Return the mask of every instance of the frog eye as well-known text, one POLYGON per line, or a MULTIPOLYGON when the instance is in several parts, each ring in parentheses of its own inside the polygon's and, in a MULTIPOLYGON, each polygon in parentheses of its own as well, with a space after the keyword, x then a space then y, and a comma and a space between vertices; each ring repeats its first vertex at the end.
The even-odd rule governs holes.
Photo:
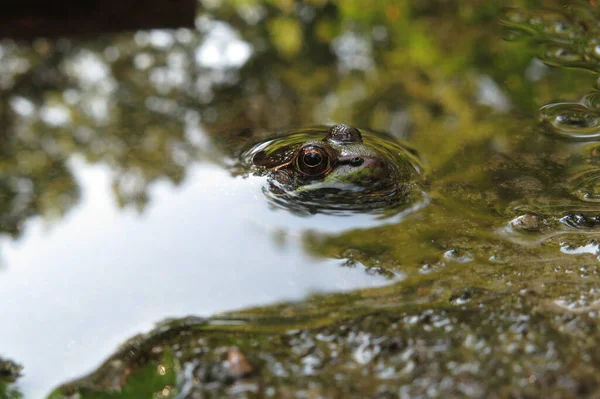
POLYGON ((312 145, 301 148, 296 159, 296 164, 299 171, 304 174, 310 176, 318 176, 327 173, 331 167, 331 162, 329 154, 322 147, 312 145))

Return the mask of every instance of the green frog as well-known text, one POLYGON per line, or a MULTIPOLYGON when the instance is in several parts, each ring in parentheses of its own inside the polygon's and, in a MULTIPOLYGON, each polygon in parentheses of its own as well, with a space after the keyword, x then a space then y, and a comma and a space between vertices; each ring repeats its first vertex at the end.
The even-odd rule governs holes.
POLYGON ((262 190, 273 204, 302 214, 313 213, 343 214, 360 212, 377 213, 389 213, 409 206, 417 196, 421 196, 422 166, 415 151, 384 134, 357 128, 342 124, 338 124, 331 127, 320 126, 296 130, 259 142, 242 154, 242 159, 252 174, 267 177, 267 183, 262 190))

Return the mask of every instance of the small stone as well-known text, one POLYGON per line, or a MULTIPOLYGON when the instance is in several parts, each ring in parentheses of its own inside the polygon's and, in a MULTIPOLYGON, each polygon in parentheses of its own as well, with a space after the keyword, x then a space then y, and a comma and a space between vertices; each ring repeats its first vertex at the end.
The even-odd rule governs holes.
POLYGON ((234 378, 241 378, 251 373, 253 369, 243 354, 238 348, 233 347, 228 350, 227 355, 227 362, 234 378))

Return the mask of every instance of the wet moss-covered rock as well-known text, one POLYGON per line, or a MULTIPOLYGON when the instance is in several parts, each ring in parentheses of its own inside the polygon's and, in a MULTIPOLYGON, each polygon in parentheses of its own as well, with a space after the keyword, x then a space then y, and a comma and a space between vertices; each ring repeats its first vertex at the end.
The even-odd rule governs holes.
POLYGON ((313 299, 307 303, 260 309, 220 318, 206 319, 190 318, 165 322, 149 333, 135 337, 126 343, 94 373, 58 388, 52 397, 64 397, 77 393, 83 398, 96 398, 109 391, 128 398, 153 393, 170 397, 323 397, 451 397, 578 397, 600 393, 600 378, 596 372, 600 364, 600 353, 594 349, 600 341, 597 311, 573 313, 545 306, 543 296, 532 291, 493 293, 483 289, 469 288, 438 293, 436 301, 416 300, 420 294, 415 293, 412 301, 392 305, 393 293, 386 295, 388 305, 377 309, 357 306, 355 317, 316 316, 312 311, 330 300, 325 297, 313 299))

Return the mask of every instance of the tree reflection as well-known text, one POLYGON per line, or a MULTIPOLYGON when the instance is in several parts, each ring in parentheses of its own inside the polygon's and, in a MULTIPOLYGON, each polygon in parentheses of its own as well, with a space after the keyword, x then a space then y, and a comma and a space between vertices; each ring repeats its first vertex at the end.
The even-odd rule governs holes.
MULTIPOLYGON (((215 8, 203 7, 197 20, 198 30, 186 29, 142 32, 82 40, 36 40, 30 45, 3 41, 0 63, 1 79, 2 162, 0 230, 18 237, 24 221, 33 216, 61 217, 79 200, 78 186, 69 170, 68 161, 73 154, 81 154, 90 162, 99 162, 111 166, 115 196, 120 206, 142 210, 149 200, 148 187, 162 178, 178 185, 185 177, 187 166, 198 160, 220 161, 207 149, 204 134, 226 155, 232 155, 235 138, 221 132, 250 128, 258 131, 294 126, 341 121, 410 137, 418 146, 433 141, 439 144, 434 163, 442 164, 467 142, 483 140, 490 135, 488 112, 490 107, 507 116, 508 103, 526 115, 533 115, 532 82, 523 74, 533 58, 529 51, 505 51, 492 22, 500 10, 496 3, 470 4, 387 2, 372 7, 352 2, 262 3, 240 1, 215 8), (498 92, 497 82, 509 81, 501 101, 486 97, 482 78, 498 92)), ((575 75, 563 83, 571 90, 579 77, 575 75)), ((544 81, 536 85, 544 91, 544 81)), ((499 124, 492 132, 504 129, 499 124)))
POLYGON ((19 390, 12 386, 12 385, 21 375, 22 366, 12 361, 13 360, 4 359, 0 357, 0 399, 19 399, 23 397, 19 390))

